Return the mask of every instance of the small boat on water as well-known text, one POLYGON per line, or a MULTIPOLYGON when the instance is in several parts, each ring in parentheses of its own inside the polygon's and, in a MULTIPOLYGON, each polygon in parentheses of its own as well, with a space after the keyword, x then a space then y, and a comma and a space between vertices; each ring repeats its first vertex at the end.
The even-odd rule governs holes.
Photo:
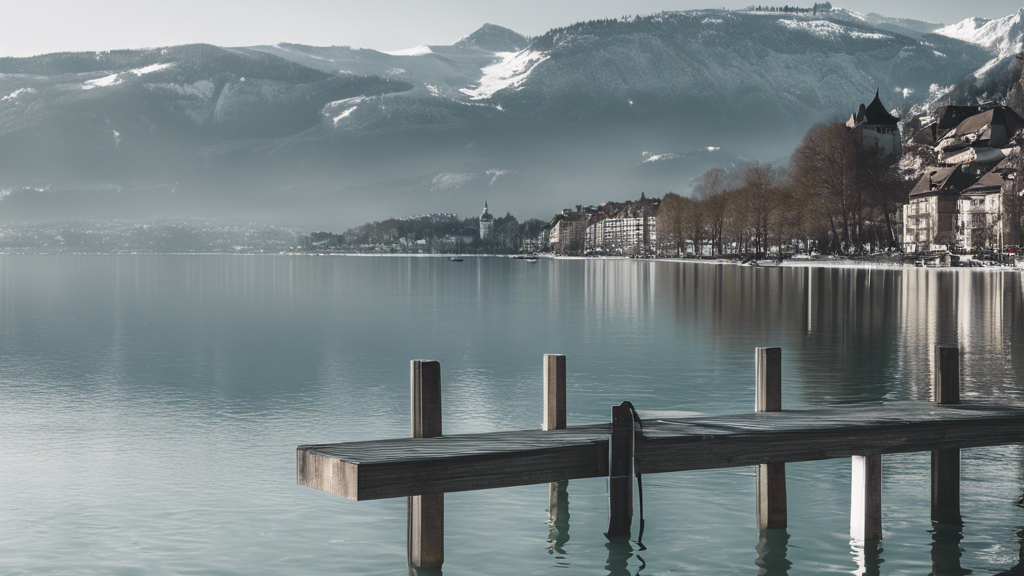
POLYGON ((463 259, 461 258, 455 257, 451 257, 450 256, 449 261, 454 262, 463 262, 463 259))
POLYGON ((527 258, 524 260, 528 263, 535 263, 539 260, 536 258, 527 258))

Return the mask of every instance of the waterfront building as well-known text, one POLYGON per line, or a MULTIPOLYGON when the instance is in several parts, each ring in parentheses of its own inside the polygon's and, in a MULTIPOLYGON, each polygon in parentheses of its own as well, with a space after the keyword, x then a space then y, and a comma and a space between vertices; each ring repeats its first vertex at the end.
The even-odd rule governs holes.
POLYGON ((961 193, 959 199, 957 233, 959 247, 966 249, 1002 248, 1018 244, 1015 227, 1007 221, 1003 204, 1005 190, 1012 178, 1013 172, 1008 159, 1004 159, 994 168, 985 174, 976 182, 961 193))
POLYGON ((582 253, 584 249, 587 226, 590 218, 595 212, 595 208, 577 205, 575 210, 565 209, 554 217, 548 227, 549 246, 552 250, 563 254, 567 253, 574 254, 582 253))
POLYGON ((969 185, 972 179, 962 166, 934 168, 927 169, 910 194, 908 203, 903 210, 904 237, 903 241, 905 250, 913 252, 919 251, 946 250, 955 246, 959 195, 960 191, 969 185))
POLYGON ((489 212, 487 203, 485 200, 485 205, 482 213, 479 219, 479 231, 480 239, 485 241, 492 239, 494 220, 493 216, 489 212))
POLYGON ((1004 195, 1015 175, 1011 160, 1022 153, 1016 144, 1024 127, 1024 119, 1009 108, 998 105, 985 110, 974 107, 947 106, 937 110, 934 116, 912 139, 913 143, 924 148, 936 166, 928 167, 910 194, 908 202, 903 208, 904 248, 909 251, 993 249, 1019 244, 1015 227, 1008 225, 1004 195))
POLYGON ((651 251, 656 237, 657 211, 660 204, 660 199, 647 199, 642 192, 639 201, 629 201, 622 203, 609 202, 602 204, 588 222, 585 239, 585 250, 589 252, 621 255, 626 254, 632 255, 651 251))

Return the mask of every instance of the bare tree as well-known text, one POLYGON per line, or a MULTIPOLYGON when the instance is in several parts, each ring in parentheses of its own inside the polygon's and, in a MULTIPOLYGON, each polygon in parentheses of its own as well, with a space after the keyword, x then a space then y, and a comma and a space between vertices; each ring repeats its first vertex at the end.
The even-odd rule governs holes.
POLYGON ((663 198, 658 208, 656 232, 659 247, 673 251, 679 256, 683 248, 686 235, 684 227, 684 215, 688 208, 690 201, 674 193, 668 193, 663 198))
POLYGON ((808 201, 808 206, 813 209, 817 216, 827 221, 833 239, 841 243, 841 249, 848 249, 858 242, 861 208, 861 197, 857 181, 857 144, 843 123, 834 122, 813 127, 804 137, 791 157, 792 183, 808 201))
POLYGON ((723 251, 723 238, 725 231, 728 204, 725 192, 728 184, 729 176, 722 168, 714 168, 704 173, 699 179, 695 187, 695 192, 702 205, 708 239, 711 243, 713 254, 721 255, 723 251))
POLYGON ((880 224, 884 224, 885 236, 884 241, 877 244, 887 247, 897 247, 901 246, 896 232, 898 213, 902 205, 906 203, 913 182, 901 173, 898 164, 887 158, 877 149, 858 149, 857 180, 863 196, 873 212, 873 216, 881 220, 880 224))

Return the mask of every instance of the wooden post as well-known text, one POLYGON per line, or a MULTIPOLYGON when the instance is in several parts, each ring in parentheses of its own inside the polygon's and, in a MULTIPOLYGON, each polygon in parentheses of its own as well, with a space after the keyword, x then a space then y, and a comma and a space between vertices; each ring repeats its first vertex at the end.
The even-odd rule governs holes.
MULTIPOLYGON (((408 497, 408 562, 410 566, 428 568, 441 567, 444 559, 443 533, 444 529, 444 493, 435 493, 408 497)), ((440 362, 414 359, 411 363, 411 429, 413 438, 429 438, 442 435, 440 362)))
MULTIPOLYGON (((542 430, 564 429, 567 425, 566 410, 566 359, 565 355, 545 354, 543 358, 543 404, 544 408, 542 430)), ((564 523, 568 519, 567 500, 567 481, 549 483, 549 519, 552 524, 564 523)))
POLYGON ((566 425, 566 357, 563 355, 545 354, 543 362, 544 400, 543 430, 565 429, 566 425))
POLYGON ((858 541, 876 541, 882 539, 881 516, 882 458, 880 454, 852 457, 851 508, 851 538, 858 541))
MULTIPOLYGON (((757 525, 760 532, 787 527, 787 501, 785 471, 785 464, 781 462, 758 464, 755 469, 757 525)), ((756 348, 755 354, 756 376, 756 389, 755 412, 776 412, 781 410, 781 348, 756 348)))
POLYGON ((633 511, 632 486, 633 474, 634 426, 632 414, 628 406, 624 403, 611 408, 611 435, 609 445, 609 522, 606 537, 611 538, 624 536, 629 537, 633 511))
MULTIPOLYGON (((963 524, 960 512, 960 448, 932 450, 931 461, 931 519, 936 522, 947 524, 963 524)), ((933 386, 933 402, 946 405, 959 403, 960 389, 959 366, 959 350, 954 348, 936 346, 935 351, 935 360, 933 386)))

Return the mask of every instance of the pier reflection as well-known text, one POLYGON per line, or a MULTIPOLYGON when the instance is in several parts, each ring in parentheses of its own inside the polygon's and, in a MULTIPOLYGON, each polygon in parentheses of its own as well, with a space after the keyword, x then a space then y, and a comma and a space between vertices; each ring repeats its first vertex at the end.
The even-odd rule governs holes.
POLYGON ((608 572, 608 576, 635 576, 641 573, 647 567, 642 557, 634 554, 633 544, 627 536, 609 538, 605 546, 608 551, 608 559, 605 567, 608 572), (629 565, 629 560, 635 556, 640 563, 635 572, 630 572, 629 565))
POLYGON ((857 568, 851 573, 857 576, 880 576, 880 567, 883 562, 881 555, 883 551, 880 541, 873 540, 863 541, 851 540, 851 549, 857 568))
POLYGON ((557 565, 568 565, 565 555, 564 545, 570 540, 569 528, 568 481, 550 483, 549 508, 549 524, 550 528, 548 537, 549 553, 556 555, 557 565))
POLYGON ((933 522, 931 555, 932 569, 930 576, 963 576, 972 572, 963 568, 961 564, 962 549, 960 543, 963 538, 963 524, 948 524, 933 522))
POLYGON ((770 529, 760 533, 758 542, 755 548, 757 555, 755 563, 758 567, 758 576, 787 576, 792 563, 787 558, 788 543, 790 538, 787 529, 770 529))

